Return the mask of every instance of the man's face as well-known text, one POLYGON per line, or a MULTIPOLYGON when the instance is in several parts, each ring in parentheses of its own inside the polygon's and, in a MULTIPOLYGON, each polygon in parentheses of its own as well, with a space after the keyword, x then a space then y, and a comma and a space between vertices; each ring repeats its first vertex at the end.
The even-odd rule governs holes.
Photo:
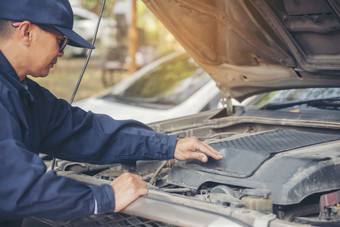
POLYGON ((30 53, 31 57, 30 61, 32 66, 29 74, 35 77, 44 77, 48 75, 50 71, 54 66, 57 62, 58 57, 62 57, 64 52, 60 52, 60 44, 64 38, 60 33, 60 35, 41 29, 38 25, 33 25, 32 31, 34 35, 32 38, 32 44, 31 48, 32 52, 30 53))

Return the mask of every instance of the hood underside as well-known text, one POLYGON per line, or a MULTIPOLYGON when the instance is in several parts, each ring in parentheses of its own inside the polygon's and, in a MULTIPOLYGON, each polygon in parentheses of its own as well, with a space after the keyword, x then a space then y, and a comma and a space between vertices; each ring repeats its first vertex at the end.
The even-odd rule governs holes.
POLYGON ((290 88, 325 87, 340 86, 340 2, 336 0, 187 0, 169 0, 165 1, 153 0, 143 0, 147 6, 158 18, 202 68, 206 70, 214 80, 224 95, 229 96, 241 101, 252 95, 269 91, 290 88))

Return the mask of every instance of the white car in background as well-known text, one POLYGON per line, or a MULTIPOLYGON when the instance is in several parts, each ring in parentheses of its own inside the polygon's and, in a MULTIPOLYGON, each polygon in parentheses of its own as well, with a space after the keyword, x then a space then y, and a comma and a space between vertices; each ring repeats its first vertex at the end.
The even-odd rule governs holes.
MULTIPOLYGON (((79 7, 73 7, 74 19, 74 30, 79 34, 85 39, 92 43, 92 42, 97 25, 98 21, 98 15, 95 13, 83 8, 78 6, 79 7)), ((115 19, 106 18, 102 18, 99 26, 97 38, 95 47, 99 47, 101 45, 112 45, 112 42, 114 39, 116 23, 115 19)), ((69 53, 74 56, 86 56, 87 49, 68 46, 65 50, 66 53, 69 53)))
POLYGON ((78 106, 87 111, 91 111, 96 113, 107 114, 116 119, 133 119, 138 120, 144 123, 149 123, 198 113, 202 111, 216 109, 220 99, 220 93, 215 83, 202 68, 197 65, 191 57, 185 53, 177 52, 166 56, 144 67, 126 79, 118 83, 102 95, 85 99, 74 103, 74 106, 78 106))

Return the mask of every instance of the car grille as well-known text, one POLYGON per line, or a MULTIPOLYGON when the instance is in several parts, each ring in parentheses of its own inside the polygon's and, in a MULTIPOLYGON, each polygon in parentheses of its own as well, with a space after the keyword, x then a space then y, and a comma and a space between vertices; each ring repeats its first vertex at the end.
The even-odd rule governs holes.
POLYGON ((96 227, 100 226, 111 227, 173 227, 173 225, 168 225, 168 224, 151 220, 135 216, 128 215, 123 213, 113 213, 115 214, 109 213, 111 214, 107 214, 93 215, 88 217, 70 220, 66 222, 62 222, 46 220, 45 219, 35 218, 25 222, 25 227, 36 226, 43 226, 48 227, 46 226, 61 227, 72 227, 76 226, 87 227, 96 227))

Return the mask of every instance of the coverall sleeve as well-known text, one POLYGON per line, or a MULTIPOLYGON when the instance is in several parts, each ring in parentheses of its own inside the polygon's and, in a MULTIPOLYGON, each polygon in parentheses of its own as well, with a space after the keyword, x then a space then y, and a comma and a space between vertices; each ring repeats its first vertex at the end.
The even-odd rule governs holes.
MULTIPOLYGON (((157 133, 146 125, 134 120, 115 120, 106 115, 101 115, 90 112, 86 112, 79 108, 70 106, 66 101, 60 100, 54 100, 49 117, 46 124, 48 126, 41 134, 43 135, 40 152, 49 154, 52 156, 66 160, 99 164, 115 163, 127 160, 143 160, 148 159, 167 160, 173 158, 177 139, 176 135, 169 135, 162 133, 157 133)), ((39 110, 36 112, 44 112, 39 110)))
POLYGON ((57 220, 61 220, 91 215, 94 211, 94 204, 96 199, 100 205, 98 212, 106 212, 114 210, 114 196, 113 191, 110 185, 104 185, 92 187, 80 182, 65 177, 57 176, 54 171, 46 172, 46 168, 44 162, 40 159, 39 155, 27 150, 26 146, 21 142, 22 138, 20 127, 22 127, 18 119, 11 115, 5 107, 0 103, 0 164, 0 220, 18 219, 27 216, 37 216, 57 220))
POLYGON ((45 89, 33 82, 29 81, 30 89, 36 101, 30 105, 26 106, 24 112, 19 112, 20 106, 11 107, 19 103, 11 99, 11 95, 3 95, 6 99, 6 107, 0 101, 0 159, 1 163, 0 168, 0 220, 16 219, 28 216, 37 216, 55 220, 64 220, 72 218, 82 217, 94 214, 96 200, 98 213, 113 212, 115 204, 114 192, 110 185, 91 186, 68 178, 56 175, 54 171, 46 172, 46 166, 37 153, 46 153, 52 156, 66 160, 102 164, 111 163, 134 159, 166 159, 173 158, 177 137, 155 132, 147 126, 139 122, 131 120, 123 121, 117 121, 105 115, 100 115, 85 112, 79 108, 73 107, 63 100, 58 99, 45 89), (25 111, 26 121, 22 120, 25 111))

